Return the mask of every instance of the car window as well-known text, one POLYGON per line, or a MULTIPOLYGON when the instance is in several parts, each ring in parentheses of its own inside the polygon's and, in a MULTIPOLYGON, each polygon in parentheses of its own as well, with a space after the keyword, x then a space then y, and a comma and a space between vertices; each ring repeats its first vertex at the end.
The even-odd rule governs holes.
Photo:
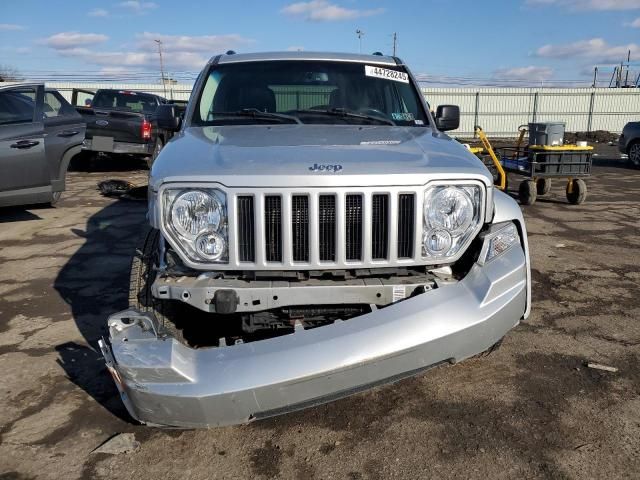
POLYGON ((154 113, 157 108, 157 101, 152 95, 129 91, 102 91, 93 98, 93 107, 98 109, 103 108, 140 113, 154 113))
POLYGON ((36 94, 35 89, 31 88, 25 88, 23 89, 15 89, 4 91, 0 91, 0 125, 27 123, 33 122, 35 107, 35 103, 34 99, 36 94))
POLYGON ((53 118, 61 116, 73 116, 76 112, 74 108, 66 102, 58 92, 47 91, 44 98, 43 113, 46 118, 53 118))
POLYGON ((212 68, 208 75, 199 100, 193 121, 197 124, 255 123, 265 121, 265 116, 251 118, 231 117, 230 113, 246 110, 257 110, 261 112, 294 115, 303 123, 316 123, 339 124, 364 122, 363 116, 375 117, 402 126, 423 126, 428 124, 428 118, 422 105, 419 93, 402 66, 378 66, 359 63, 327 61, 272 61, 223 64, 212 68), (356 113, 361 117, 328 115, 340 111, 356 113))

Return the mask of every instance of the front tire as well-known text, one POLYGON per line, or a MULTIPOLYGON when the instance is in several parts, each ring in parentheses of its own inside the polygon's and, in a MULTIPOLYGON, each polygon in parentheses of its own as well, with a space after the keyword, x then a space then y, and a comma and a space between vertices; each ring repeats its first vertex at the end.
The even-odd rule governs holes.
POLYGON ((629 160, 636 168, 640 168, 640 141, 635 141, 629 146, 628 151, 628 156, 629 160))
POLYGON ((142 241, 136 251, 131 265, 130 280, 129 302, 130 306, 144 313, 150 313, 157 321, 160 335, 170 336, 185 344, 183 332, 170 318, 177 318, 178 305, 173 301, 156 299, 152 294, 151 287, 155 279, 158 260, 158 249, 160 238, 160 232, 156 229, 149 229, 144 235, 142 241))
POLYGON ((519 195, 520 201, 522 205, 531 205, 536 202, 537 194, 537 190, 536 183, 531 180, 525 180, 521 182, 519 189, 519 195))
POLYGON ((539 178, 536 183, 537 195, 545 195, 549 193, 551 186, 551 179, 545 178, 539 178))
POLYGON ((586 200, 587 194, 587 187, 585 182, 581 179, 575 179, 567 184, 566 193, 567 200, 572 204, 576 205, 581 204, 586 200), (568 190, 571 184, 571 192, 568 190))
POLYGON ((152 165, 153 164, 160 153, 164 145, 164 144, 161 138, 158 138, 156 142, 152 156, 147 158, 146 160, 148 168, 151 169, 152 165))

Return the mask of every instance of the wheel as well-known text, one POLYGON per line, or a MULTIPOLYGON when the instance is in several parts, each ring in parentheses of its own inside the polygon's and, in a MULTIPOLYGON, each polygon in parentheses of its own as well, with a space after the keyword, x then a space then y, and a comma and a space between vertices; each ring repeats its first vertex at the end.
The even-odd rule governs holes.
POLYGON ((536 183, 536 187, 537 195, 545 195, 549 193, 551 186, 551 179, 545 178, 539 178, 536 183))
POLYGON ((640 141, 635 141, 629 146, 628 151, 628 156, 630 161, 636 168, 640 168, 640 141))
POLYGON ((587 187, 585 182, 581 179, 575 179, 567 184, 566 192, 566 196, 569 202, 570 203, 575 205, 578 204, 582 204, 586 200, 587 196, 587 187), (569 188, 570 184, 572 186, 570 194, 569 188))
POLYGON ((155 268, 158 258, 158 245, 160 238, 160 232, 156 229, 150 229, 143 235, 143 240, 137 249, 132 261, 130 276, 129 305, 142 312, 151 313, 158 322, 159 333, 166 336, 170 336, 181 342, 186 344, 182 329, 171 320, 177 318, 180 305, 176 305, 175 301, 165 300, 159 300, 153 297, 151 287, 155 278, 155 268))
POLYGON ((164 145, 162 139, 158 138, 156 142, 152 156, 147 158, 146 160, 148 168, 150 169, 152 165, 160 153, 164 145))
POLYGON ((51 201, 49 202, 49 206, 54 207, 60 199, 62 192, 60 191, 57 192, 53 192, 52 195, 51 201))
POLYGON ((519 193, 520 203, 523 205, 532 205, 536 200, 537 195, 536 184, 533 180, 525 180, 521 182, 519 189, 519 193))

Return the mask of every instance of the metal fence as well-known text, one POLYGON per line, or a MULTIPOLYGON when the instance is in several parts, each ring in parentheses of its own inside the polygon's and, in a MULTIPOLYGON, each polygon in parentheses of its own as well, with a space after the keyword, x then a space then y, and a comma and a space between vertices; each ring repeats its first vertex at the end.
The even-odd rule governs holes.
MULTIPOLYGON (((515 136, 519 126, 531 122, 558 121, 566 122, 566 131, 588 131, 604 130, 620 134, 627 121, 640 120, 640 89, 581 88, 569 89, 547 88, 436 88, 426 87, 421 89, 432 108, 445 104, 459 105, 461 109, 461 127, 453 133, 457 136, 473 136, 475 125, 480 125, 490 136, 501 137, 515 136)), ((47 82, 46 86, 57 89, 70 101, 73 88, 96 90, 100 88, 113 88, 153 93, 177 100, 188 100, 192 87, 189 83, 163 86, 159 84, 47 82)), ((279 108, 307 108, 313 105, 328 103, 329 89, 315 92, 293 93, 287 91, 286 87, 278 87, 279 108)))
POLYGON ((579 89, 535 88, 422 88, 423 93, 434 110, 438 105, 449 104, 459 105, 461 109, 461 127, 453 133, 457 136, 473 136, 475 125, 480 125, 489 135, 497 137, 508 137, 517 135, 518 126, 532 122, 559 121, 565 122, 567 131, 582 131, 587 132, 602 130, 619 133, 627 122, 640 119, 640 89, 583 88, 579 89))

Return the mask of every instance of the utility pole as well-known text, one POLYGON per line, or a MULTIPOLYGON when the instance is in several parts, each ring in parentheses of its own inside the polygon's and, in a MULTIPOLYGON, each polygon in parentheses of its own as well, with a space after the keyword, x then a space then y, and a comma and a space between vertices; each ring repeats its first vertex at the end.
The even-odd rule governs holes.
POLYGON ((595 88, 597 87, 597 80, 598 72, 598 68, 596 65, 594 68, 594 79, 592 87, 595 88))
POLYGON ((395 31, 393 34, 393 54, 394 58, 396 56, 397 48, 397 34, 395 31))
POLYGON ((359 42, 359 53, 362 53, 362 35, 363 37, 365 32, 359 29, 356 30, 356 35, 358 36, 359 42))
POLYGON ((163 88, 164 95, 165 99, 167 97, 166 92, 166 86, 164 70, 162 51, 162 41, 158 39, 154 40, 158 45, 159 58, 160 62, 161 80, 163 88))

